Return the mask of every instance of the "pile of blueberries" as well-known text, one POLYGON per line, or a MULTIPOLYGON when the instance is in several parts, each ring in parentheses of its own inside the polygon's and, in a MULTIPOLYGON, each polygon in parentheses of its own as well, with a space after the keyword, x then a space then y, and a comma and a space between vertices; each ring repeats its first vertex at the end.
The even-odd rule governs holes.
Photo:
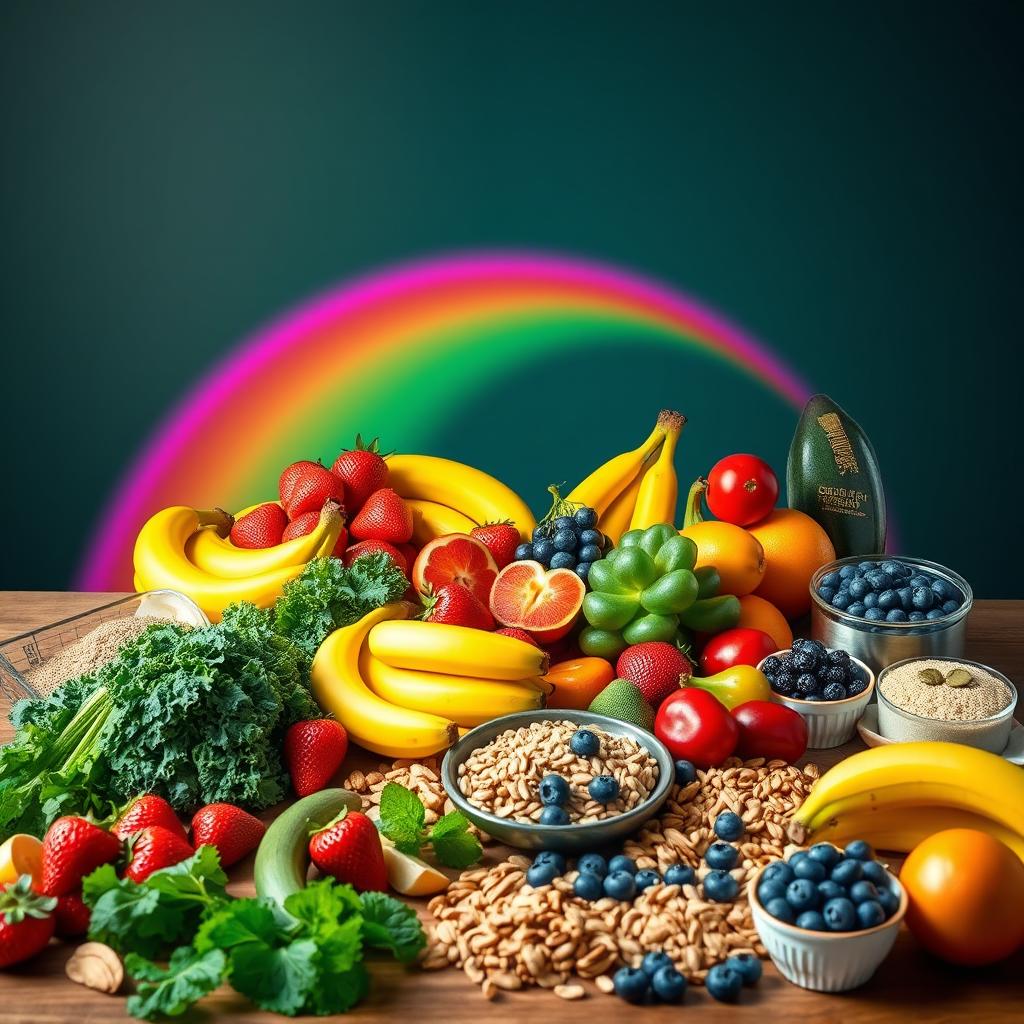
MULTIPOLYGON (((652 998, 660 1002, 671 1003, 679 1001, 687 989, 686 979, 676 968, 667 954, 660 951, 646 953, 639 968, 622 967, 613 976, 614 992, 629 1003, 642 1004, 652 998)), ((763 971, 760 960, 752 954, 737 954, 709 969, 705 983, 709 994, 721 1002, 735 1002, 743 986, 754 986, 759 980, 763 971)))
POLYGON ((938 620, 957 611, 964 602, 964 594, 954 584, 931 573, 895 559, 882 561, 863 561, 857 564, 848 564, 823 576, 818 585, 818 595, 833 607, 854 616, 874 622, 904 623, 938 620))
POLYGON ((867 841, 855 840, 842 851, 828 843, 816 844, 805 851, 797 851, 784 861, 778 861, 765 868, 757 887, 757 897, 767 913, 780 920, 806 930, 822 932, 850 932, 876 927, 893 915, 899 906, 899 898, 891 888, 884 865, 873 859, 873 852, 867 841))
POLYGON ((531 542, 521 544, 515 549, 515 560, 534 560, 551 569, 566 568, 572 570, 586 582, 591 564, 603 558, 612 546, 609 538, 596 528, 598 518, 595 509, 588 507, 580 507, 571 515, 563 515, 541 523, 533 530, 531 542))
POLYGON ((767 657, 761 667, 774 692, 787 698, 827 702, 841 700, 863 693, 870 683, 845 651, 827 648, 817 640, 799 638, 794 640, 791 651, 767 657))
MULTIPOLYGON (((538 794, 543 807, 539 820, 539 824, 560 826, 570 824, 570 819, 565 807, 571 797, 571 789, 565 778, 556 774, 548 774, 542 778, 538 788, 538 794)), ((619 797, 620 785, 613 775, 598 775, 588 783, 587 792, 591 799, 602 804, 611 803, 619 797)), ((570 751, 581 757, 596 757, 600 751, 600 739, 591 729, 579 728, 570 739, 570 751)))

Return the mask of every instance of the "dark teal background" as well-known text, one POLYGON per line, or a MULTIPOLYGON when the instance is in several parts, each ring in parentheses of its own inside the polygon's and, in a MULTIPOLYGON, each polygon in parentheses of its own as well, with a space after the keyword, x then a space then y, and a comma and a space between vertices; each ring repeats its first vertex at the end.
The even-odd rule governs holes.
MULTIPOLYGON (((413 256, 477 246, 517 246, 587 254, 663 278, 730 314, 857 417, 875 440, 906 549, 962 570, 983 596, 1017 596, 1020 441, 1018 428, 1022 200, 1021 99, 1024 8, 1020 4, 779 5, 385 3, 7 3, 0 8, 0 214, 2 259, 4 538, 2 587, 60 587, 70 581, 99 507, 149 431, 191 384, 243 335, 302 297, 365 270, 413 256)), ((536 422, 553 424, 541 463, 586 469, 615 450, 607 419, 590 433, 588 416, 626 410, 620 448, 639 440, 666 384, 652 379, 651 395, 614 395, 614 372, 597 360, 508 370, 536 422)), ((703 411, 691 424, 695 460, 736 446, 756 448, 782 466, 792 424, 711 370, 677 384, 678 406, 703 411)), ((487 466, 520 481, 531 457, 519 432, 495 420, 473 439, 459 432, 460 455, 486 454, 487 466)))

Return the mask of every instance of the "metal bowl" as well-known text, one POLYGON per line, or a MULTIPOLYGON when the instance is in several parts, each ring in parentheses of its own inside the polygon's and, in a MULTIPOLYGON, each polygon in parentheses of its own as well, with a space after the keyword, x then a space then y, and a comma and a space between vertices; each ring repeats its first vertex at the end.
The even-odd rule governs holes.
POLYGON ((934 658, 961 657, 964 652, 968 617, 973 605, 973 593, 968 583, 958 574, 942 565, 919 558, 886 555, 872 557, 852 556, 836 560, 821 567, 810 580, 811 612, 811 636, 831 648, 838 648, 863 661, 876 673, 896 662, 913 658, 934 658), (935 575, 958 588, 964 596, 961 607, 948 615, 934 620, 901 623, 879 622, 851 615, 827 603, 818 594, 819 583, 824 576, 847 565, 869 560, 880 562, 892 558, 935 575))
POLYGON ((631 724, 591 712, 560 709, 549 709, 516 713, 494 719, 470 731, 447 752, 441 766, 442 781, 453 804, 478 828, 509 846, 532 850, 549 849, 580 853, 619 843, 653 816, 667 799, 674 777, 674 762, 667 748, 649 732, 631 724), (557 826, 536 824, 505 819, 479 808, 464 797, 458 786, 458 769, 473 751, 489 743, 504 731, 521 728, 537 721, 570 721, 579 725, 594 725, 613 735, 629 737, 648 750, 659 766, 656 787, 645 802, 627 812, 598 822, 557 826))

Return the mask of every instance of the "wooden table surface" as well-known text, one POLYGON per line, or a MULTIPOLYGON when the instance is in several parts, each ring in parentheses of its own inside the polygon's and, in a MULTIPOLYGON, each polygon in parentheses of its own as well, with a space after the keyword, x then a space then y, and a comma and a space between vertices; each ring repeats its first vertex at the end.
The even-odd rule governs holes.
MULTIPOLYGON (((869 983, 854 992, 827 996, 796 988, 781 978, 769 963, 758 987, 744 992, 739 1005, 728 1007, 712 1001, 702 989, 692 989, 682 1008, 686 1020, 762 1022, 766 1014, 777 1020, 871 1024, 889 1021, 968 1022, 979 1024, 1022 1020, 1024 1002, 1024 951, 994 967, 975 970, 957 969, 928 957, 903 927, 893 952, 869 983)), ((543 990, 504 994, 489 1004, 458 969, 426 973, 375 957, 371 963, 372 994, 348 1016, 372 1022, 403 1020, 411 1024, 454 1023, 482 1018, 500 1024, 513 1024, 532 1012, 568 1024, 602 1014, 634 1024, 652 1024, 672 1018, 680 1008, 655 1007, 637 1008, 602 995, 590 986, 588 999, 568 1003, 543 990)), ((0 1023, 55 1024, 124 1022, 124 999, 95 993, 67 981, 63 969, 72 947, 56 942, 34 961, 0 973, 0 1023)), ((1024 682, 1024 601, 978 601, 970 619, 967 655, 1001 670, 1021 687, 1024 682)), ((0 592, 0 640, 103 603, 99 594, 0 592)), ((283 1019, 254 1010, 245 1000, 224 987, 180 1020, 198 1022, 222 1020, 244 1024, 283 1019)), ((232 869, 232 892, 239 896, 252 894, 251 859, 232 869)), ((834 751, 812 752, 811 758, 824 768, 861 747, 858 740, 834 751)), ((356 754, 350 758, 342 772, 381 760, 356 754)), ((487 860, 501 859, 502 849, 490 847, 487 860)))

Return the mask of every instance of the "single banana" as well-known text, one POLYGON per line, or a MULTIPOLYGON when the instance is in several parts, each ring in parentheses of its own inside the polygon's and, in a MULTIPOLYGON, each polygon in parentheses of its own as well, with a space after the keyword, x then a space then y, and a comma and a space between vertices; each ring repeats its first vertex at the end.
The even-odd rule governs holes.
POLYGON ((614 499, 624 491, 640 474, 648 458, 662 445, 666 431, 666 417, 678 415, 663 411, 650 435, 640 447, 615 456, 597 468, 566 496, 566 501, 594 508, 599 517, 610 507, 614 499))
POLYGON ((838 822, 848 813, 858 813, 880 801, 902 806, 910 797, 915 804, 934 804, 956 808, 986 817, 1024 836, 1024 773, 1001 757, 962 744, 924 741, 884 745, 860 752, 840 762, 821 777, 790 823, 790 837, 801 844, 809 834, 834 819, 838 822))
POLYGON ((528 538, 536 524, 532 512, 517 494, 497 479, 478 469, 455 461, 432 456, 407 454, 390 456, 387 461, 390 485, 402 498, 427 500, 455 509, 478 524, 509 519, 519 530, 521 535, 528 538))
POLYGON ((459 511, 433 501, 407 498, 406 503, 412 511, 414 524, 413 529, 412 544, 419 548, 437 538, 451 534, 468 534, 478 523, 459 511))
POLYGON ((498 681, 395 668, 377 659, 364 646, 359 659, 360 672, 367 685, 377 696, 401 707, 440 714, 462 726, 472 727, 506 714, 542 708, 544 704, 544 693, 532 679, 515 682, 498 681))
POLYGON ((226 579, 212 575, 196 567, 186 556, 185 549, 188 539, 202 527, 214 527, 225 532, 230 529, 231 517, 219 509, 207 511, 184 506, 173 506, 155 513, 143 526, 136 540, 133 557, 137 590, 172 589, 186 594, 215 622, 219 620, 224 609, 233 601, 248 600, 260 607, 270 607, 281 594, 284 584, 299 575, 305 567, 301 564, 282 568, 244 578, 226 579))
POLYGON ((619 495, 615 497, 605 511, 599 515, 598 528, 609 537, 613 544, 618 544, 622 534, 629 530, 636 502, 647 471, 642 471, 619 495))
POLYGON ((352 625, 335 630, 323 641, 314 658, 311 670, 311 687, 314 696, 324 710, 334 715, 347 731, 351 740, 374 753, 393 758, 417 758, 434 754, 450 746, 457 737, 457 726, 451 721, 438 715, 398 706, 379 697, 368 688, 360 672, 360 653, 367 635, 377 624, 389 619, 402 618, 410 613, 410 605, 395 603, 372 611, 352 625))
POLYGON ((670 417, 665 417, 665 438, 656 462, 644 473, 630 523, 630 529, 645 529, 659 523, 674 524, 678 497, 678 482, 674 464, 675 449, 686 420, 681 414, 672 413, 670 417))
POLYGON ((549 658, 545 652, 522 640, 473 628, 415 620, 407 621, 383 621, 370 631, 368 642, 370 653, 391 667, 501 681, 515 681, 542 675, 548 670, 549 658))
POLYGON ((304 565, 323 551, 332 551, 343 526, 343 516, 338 502, 328 501, 321 512, 319 523, 309 534, 268 548, 256 549, 237 548, 227 537, 221 537, 215 529, 209 527, 198 530, 186 541, 185 554, 198 569, 223 578, 242 578, 297 565, 304 565))

